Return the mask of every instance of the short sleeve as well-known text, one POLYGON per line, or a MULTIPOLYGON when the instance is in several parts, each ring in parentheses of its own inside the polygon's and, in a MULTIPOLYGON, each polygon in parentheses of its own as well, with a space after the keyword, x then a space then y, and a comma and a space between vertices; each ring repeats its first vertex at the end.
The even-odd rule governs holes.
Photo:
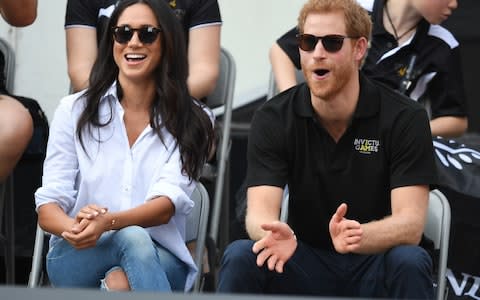
POLYGON ((66 8, 65 21, 65 28, 77 26, 82 26, 91 27, 95 28, 97 24, 98 13, 99 7, 98 5, 99 1, 85 0, 68 0, 66 8))
POLYGON ((392 152, 390 169, 391 177, 391 188, 414 185, 428 185, 435 184, 437 180, 437 176, 432 139, 427 113, 422 107, 419 106, 415 109, 406 110, 398 119, 392 131, 391 143, 391 152, 392 152))
POLYGON ((283 35, 278 39, 277 38, 277 43, 284 52, 286 53, 297 69, 301 69, 300 60, 300 56, 298 48, 298 43, 296 39, 296 35, 298 34, 298 30, 296 26, 283 35))
POLYGON ((273 186, 284 187, 287 182, 288 164, 286 141, 285 135, 282 124, 280 124, 279 119, 264 111, 259 110, 255 115, 252 121, 248 142, 247 155, 247 186, 269 185, 273 186))
POLYGON ((199 0, 195 1, 192 1, 192 7, 190 13, 190 21, 188 25, 190 29, 194 28, 198 26, 213 24, 221 24, 221 16, 219 6, 217 0, 199 0))

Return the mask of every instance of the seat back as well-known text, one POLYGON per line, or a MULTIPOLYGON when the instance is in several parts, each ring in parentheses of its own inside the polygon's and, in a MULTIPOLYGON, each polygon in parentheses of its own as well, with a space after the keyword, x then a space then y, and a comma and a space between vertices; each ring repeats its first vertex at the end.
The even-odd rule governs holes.
POLYGON ((203 263, 204 251, 206 243, 207 229, 208 225, 209 209, 210 202, 208 193, 204 186, 199 182, 192 194, 191 197, 195 204, 187 218, 186 231, 186 244, 195 240, 195 252, 193 256, 196 265, 198 269, 197 277, 196 277, 193 289, 194 293, 200 291, 203 273, 203 263))
MULTIPOLYGON (((268 89, 267 94, 267 101, 279 93, 276 83, 275 78, 273 71, 271 71, 269 77, 268 89)), ((302 70, 295 69, 295 72, 297 84, 299 84, 305 81, 304 75, 302 70)))
POLYGON ((226 171, 229 158, 230 148, 230 143, 231 122, 236 73, 236 67, 235 62, 231 54, 225 49, 221 47, 220 58, 220 72, 215 89, 207 98, 207 104, 210 108, 215 109, 223 107, 223 114, 221 122, 221 129, 220 142, 217 148, 217 164, 215 174, 215 183, 211 216, 210 221, 210 236, 215 243, 217 239, 220 219, 220 211, 222 207, 223 199, 226 190, 225 185, 229 183, 226 179, 226 171))
POLYGON ((12 93, 14 88, 15 70, 15 55, 14 51, 7 41, 2 38, 0 38, 0 50, 3 55, 4 61, 4 68, 3 70, 5 78, 5 87, 8 92, 12 93))
MULTIPOLYGON (((3 248, 5 253, 4 257, 6 268, 6 283, 13 284, 15 280, 15 245, 13 208, 14 200, 13 181, 13 177, 11 174, 4 182, 0 182, 0 246, 3 248), (6 228, 2 228, 4 224, 6 228)), ((0 88, 0 90, 6 89, 8 92, 12 92, 14 87, 15 71, 15 52, 5 39, 0 38, 0 53, 3 57, 4 62, 3 70, 0 69, 0 72, 4 72, 0 77, 5 77, 5 86, 0 88)))
POLYGON ((435 249, 440 251, 439 252, 436 298, 438 300, 442 300, 445 298, 446 290, 446 274, 448 255, 449 239, 450 231, 451 213, 450 206, 446 197, 440 190, 432 190, 429 195, 429 201, 428 214, 424 232, 427 237, 433 241, 435 249))
MULTIPOLYGON (((446 197, 440 190, 432 190, 429 194, 429 201, 426 224, 425 225, 424 234, 433 241, 435 249, 439 251, 436 297, 437 300, 442 300, 446 298, 446 274, 448 255, 449 239, 450 233, 451 213, 450 206, 446 197)), ((285 190, 281 206, 281 210, 280 221, 287 222, 288 218, 288 204, 289 200, 287 187, 285 190)))

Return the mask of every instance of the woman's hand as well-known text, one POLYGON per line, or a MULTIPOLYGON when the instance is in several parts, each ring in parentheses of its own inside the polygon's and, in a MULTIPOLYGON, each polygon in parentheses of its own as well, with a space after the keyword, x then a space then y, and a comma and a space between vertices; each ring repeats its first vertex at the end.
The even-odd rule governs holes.
POLYGON ((105 207, 101 207, 95 204, 90 204, 80 209, 75 218, 78 223, 80 223, 82 219, 86 219, 91 220, 100 215, 104 214, 109 210, 105 207))
POLYGON ((96 215, 94 219, 89 219, 83 218, 79 223, 75 223, 70 231, 64 231, 61 236, 70 243, 74 247, 77 249, 83 249, 95 246, 97 241, 104 232, 108 230, 110 222, 108 218, 105 213, 96 215))

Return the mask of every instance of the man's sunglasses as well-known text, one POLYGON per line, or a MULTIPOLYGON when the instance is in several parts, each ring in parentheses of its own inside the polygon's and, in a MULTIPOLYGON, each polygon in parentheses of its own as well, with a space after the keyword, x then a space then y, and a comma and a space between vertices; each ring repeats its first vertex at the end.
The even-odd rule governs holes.
POLYGON ((351 37, 339 35, 333 35, 317 36, 310 34, 298 34, 296 35, 299 47, 301 49, 309 52, 314 50, 319 40, 320 40, 324 49, 328 52, 333 53, 338 52, 342 48, 343 44, 345 38, 354 38, 356 37, 351 37))
POLYGON ((113 28, 113 34, 115 41, 121 44, 126 44, 132 39, 134 32, 137 32, 138 37, 142 44, 151 44, 156 40, 159 33, 161 29, 151 26, 143 26, 139 28, 132 28, 127 25, 118 26, 113 28))

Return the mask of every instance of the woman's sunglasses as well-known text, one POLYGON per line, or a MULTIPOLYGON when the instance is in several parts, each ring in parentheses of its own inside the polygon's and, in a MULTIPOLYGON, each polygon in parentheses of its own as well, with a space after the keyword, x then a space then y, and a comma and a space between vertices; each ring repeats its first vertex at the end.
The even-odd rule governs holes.
POLYGON ((338 52, 342 48, 343 44, 345 38, 354 38, 356 37, 351 37, 339 35, 333 35, 317 36, 310 34, 298 34, 296 35, 299 47, 303 50, 309 52, 314 50, 319 40, 321 41, 323 47, 327 52, 332 53, 338 52))
POLYGON ((151 44, 156 40, 159 33, 161 29, 151 26, 143 26, 139 28, 132 28, 127 25, 118 26, 113 28, 113 34, 115 41, 121 44, 126 44, 132 39, 134 32, 137 32, 138 37, 142 44, 151 44))

